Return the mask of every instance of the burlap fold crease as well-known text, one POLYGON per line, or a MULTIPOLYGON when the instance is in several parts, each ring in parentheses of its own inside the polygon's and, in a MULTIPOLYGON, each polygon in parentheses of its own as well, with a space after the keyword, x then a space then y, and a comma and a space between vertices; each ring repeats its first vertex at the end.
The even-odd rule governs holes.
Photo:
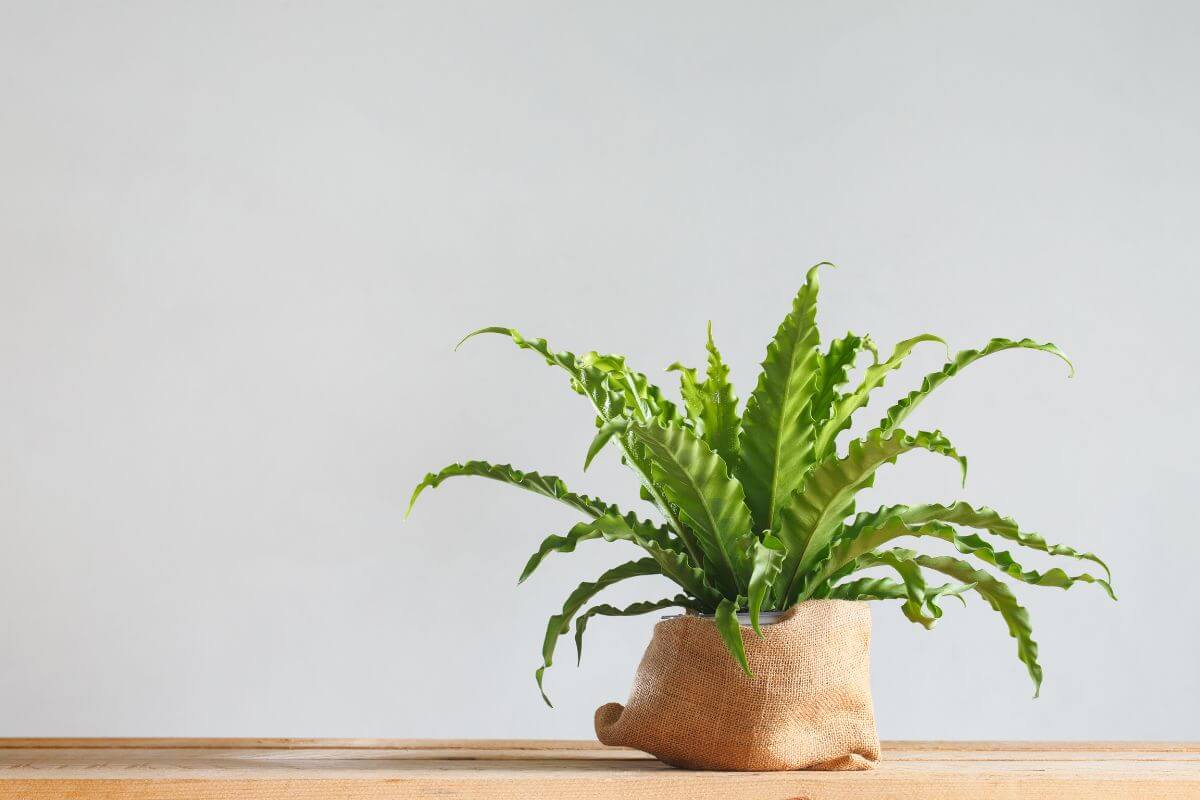
POLYGON ((760 639, 748 625, 740 630, 754 678, 746 677, 729 654, 711 619, 688 614, 660 621, 638 668, 628 703, 608 703, 595 711, 595 730, 602 744, 630 746, 651 754, 670 765, 696 769, 763 771, 776 770, 870 770, 880 755, 869 684, 870 609, 866 602, 811 600, 792 607, 774 624, 762 627, 766 638, 760 639))

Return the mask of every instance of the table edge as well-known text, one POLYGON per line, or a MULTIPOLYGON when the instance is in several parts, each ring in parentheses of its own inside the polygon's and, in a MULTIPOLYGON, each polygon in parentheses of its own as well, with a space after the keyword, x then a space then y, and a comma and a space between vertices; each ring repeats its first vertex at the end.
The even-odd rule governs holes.
MULTIPOLYGON (((637 752, 626 748, 605 746, 594 740, 521 739, 452 739, 236 737, 0 737, 0 749, 279 749, 472 750, 528 750, 533 751, 576 750, 611 751, 615 754, 637 752)), ((1157 740, 1026 741, 1022 740, 888 740, 881 743, 884 751, 927 752, 949 751, 964 752, 1056 752, 1200 752, 1200 742, 1157 740)))

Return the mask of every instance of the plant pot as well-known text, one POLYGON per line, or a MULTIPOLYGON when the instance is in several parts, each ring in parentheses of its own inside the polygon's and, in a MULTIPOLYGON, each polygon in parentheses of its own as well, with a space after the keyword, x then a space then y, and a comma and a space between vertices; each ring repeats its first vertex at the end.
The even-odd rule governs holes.
POLYGON ((627 705, 612 702, 598 708, 595 715, 595 730, 602 744, 634 747, 674 766, 696 769, 763 771, 786 770, 870 770, 880 755, 869 684, 870 609, 866 602, 811 600, 793 606, 764 628, 762 639, 745 623, 740 631, 753 677, 747 677, 729 654, 711 618, 685 614, 660 621, 639 666, 627 705))

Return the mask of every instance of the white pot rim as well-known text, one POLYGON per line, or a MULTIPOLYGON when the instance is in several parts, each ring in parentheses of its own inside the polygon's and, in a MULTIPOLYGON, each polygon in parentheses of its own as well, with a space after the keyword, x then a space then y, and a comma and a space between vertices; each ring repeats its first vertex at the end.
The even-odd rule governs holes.
MULTIPOLYGON (((787 612, 785 611, 765 611, 759 613, 759 619, 760 625, 768 625, 778 623, 787 612)), ((694 616, 710 620, 715 619, 715 614, 689 612, 685 614, 664 615, 661 619, 671 619, 683 616, 694 616)), ((751 625, 750 614, 747 612, 738 612, 737 617, 741 625, 751 625)))

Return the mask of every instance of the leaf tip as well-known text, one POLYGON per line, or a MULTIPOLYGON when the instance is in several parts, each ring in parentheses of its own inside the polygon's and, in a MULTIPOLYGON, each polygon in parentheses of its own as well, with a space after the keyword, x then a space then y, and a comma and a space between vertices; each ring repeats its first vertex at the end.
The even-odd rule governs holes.
POLYGON ((861 341, 861 347, 871 353, 873 366, 877 366, 879 363, 878 347, 870 335, 871 334, 863 334, 861 341))
POLYGON ((1048 343, 1039 348, 1048 352, 1062 360, 1069 368, 1068 378, 1074 378, 1076 371, 1073 363, 1067 355, 1056 345, 1052 343, 1048 343))
POLYGON ((535 679, 542 698, 548 707, 553 708, 553 704, 549 699, 543 686, 543 679, 546 668, 544 665, 538 668, 535 673, 535 679))
POLYGON ((509 335, 513 333, 512 329, 501 326, 488 326, 476 330, 469 333, 465 336, 455 345, 454 349, 455 353, 464 343, 478 335, 489 333, 495 333, 509 335))
POLYGON ((1069 368, 1068 378, 1070 379, 1074 378, 1076 374, 1076 370, 1072 361, 1060 350, 1057 353, 1068 366, 1069 368))
POLYGON ((836 265, 827 261, 823 261, 815 264, 808 269, 805 278, 805 286, 811 286, 815 288, 819 287, 818 274, 819 269, 826 266, 836 269, 836 265))
POLYGON ((411 495, 403 517, 406 521, 411 513, 419 496, 428 484, 424 482, 422 482, 415 487, 411 495))
POLYGON ((524 583, 528 577, 530 577, 540 563, 541 550, 536 553, 530 557, 518 579, 517 584, 518 586, 524 583))

